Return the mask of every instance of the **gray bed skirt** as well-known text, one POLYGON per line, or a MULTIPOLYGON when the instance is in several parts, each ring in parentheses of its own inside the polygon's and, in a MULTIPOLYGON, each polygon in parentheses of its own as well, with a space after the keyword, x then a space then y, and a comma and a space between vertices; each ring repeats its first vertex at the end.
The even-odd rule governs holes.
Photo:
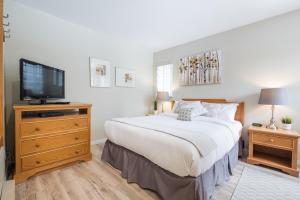
POLYGON ((211 168, 197 177, 180 177, 160 167, 144 157, 121 146, 115 144, 108 140, 107 140, 104 147, 102 155, 102 160, 108 163, 114 167, 120 170, 123 178, 127 179, 128 183, 137 183, 142 188, 151 190, 157 193, 162 200, 209 200, 214 192, 215 186, 225 181, 232 173, 232 171, 238 160, 238 151, 239 147, 238 143, 221 159, 214 164, 211 168))

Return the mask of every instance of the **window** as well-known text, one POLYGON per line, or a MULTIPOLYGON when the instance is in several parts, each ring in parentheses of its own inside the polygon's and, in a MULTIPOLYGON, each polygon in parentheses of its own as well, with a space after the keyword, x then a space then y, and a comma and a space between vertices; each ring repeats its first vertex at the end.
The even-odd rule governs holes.
POLYGON ((162 91, 169 92, 169 96, 172 96, 172 85, 173 69, 173 65, 171 64, 167 64, 169 65, 165 65, 159 66, 157 68, 157 91, 162 91))

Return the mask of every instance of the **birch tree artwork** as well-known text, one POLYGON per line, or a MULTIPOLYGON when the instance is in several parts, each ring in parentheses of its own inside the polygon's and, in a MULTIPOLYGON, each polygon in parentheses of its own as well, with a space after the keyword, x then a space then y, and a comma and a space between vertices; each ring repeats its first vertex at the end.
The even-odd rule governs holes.
POLYGON ((221 83, 220 56, 220 51, 209 51, 195 56, 191 56, 183 58, 180 59, 179 67, 180 81, 180 85, 184 86, 189 85, 196 85, 213 84, 217 84, 221 83))

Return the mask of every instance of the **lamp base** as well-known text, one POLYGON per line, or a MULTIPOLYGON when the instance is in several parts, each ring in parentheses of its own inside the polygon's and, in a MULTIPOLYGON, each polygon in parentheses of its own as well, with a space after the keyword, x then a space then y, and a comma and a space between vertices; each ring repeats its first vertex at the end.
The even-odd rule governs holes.
POLYGON ((266 128, 274 130, 277 130, 277 128, 274 123, 272 124, 270 124, 266 126, 266 128))
POLYGON ((266 128, 274 130, 278 129, 277 128, 275 125, 274 114, 275 107, 273 104, 271 108, 272 112, 272 117, 271 117, 269 125, 266 126, 266 128))
POLYGON ((275 125, 275 121, 273 117, 273 114, 272 117, 270 121, 269 125, 266 126, 266 128, 276 130, 277 128, 275 125))

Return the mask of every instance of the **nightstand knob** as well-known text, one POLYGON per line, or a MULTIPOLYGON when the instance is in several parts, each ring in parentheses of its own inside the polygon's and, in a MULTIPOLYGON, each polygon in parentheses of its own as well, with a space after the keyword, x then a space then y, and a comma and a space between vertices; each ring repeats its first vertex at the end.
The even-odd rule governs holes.
POLYGON ((274 142, 274 139, 270 139, 270 142, 274 142))

